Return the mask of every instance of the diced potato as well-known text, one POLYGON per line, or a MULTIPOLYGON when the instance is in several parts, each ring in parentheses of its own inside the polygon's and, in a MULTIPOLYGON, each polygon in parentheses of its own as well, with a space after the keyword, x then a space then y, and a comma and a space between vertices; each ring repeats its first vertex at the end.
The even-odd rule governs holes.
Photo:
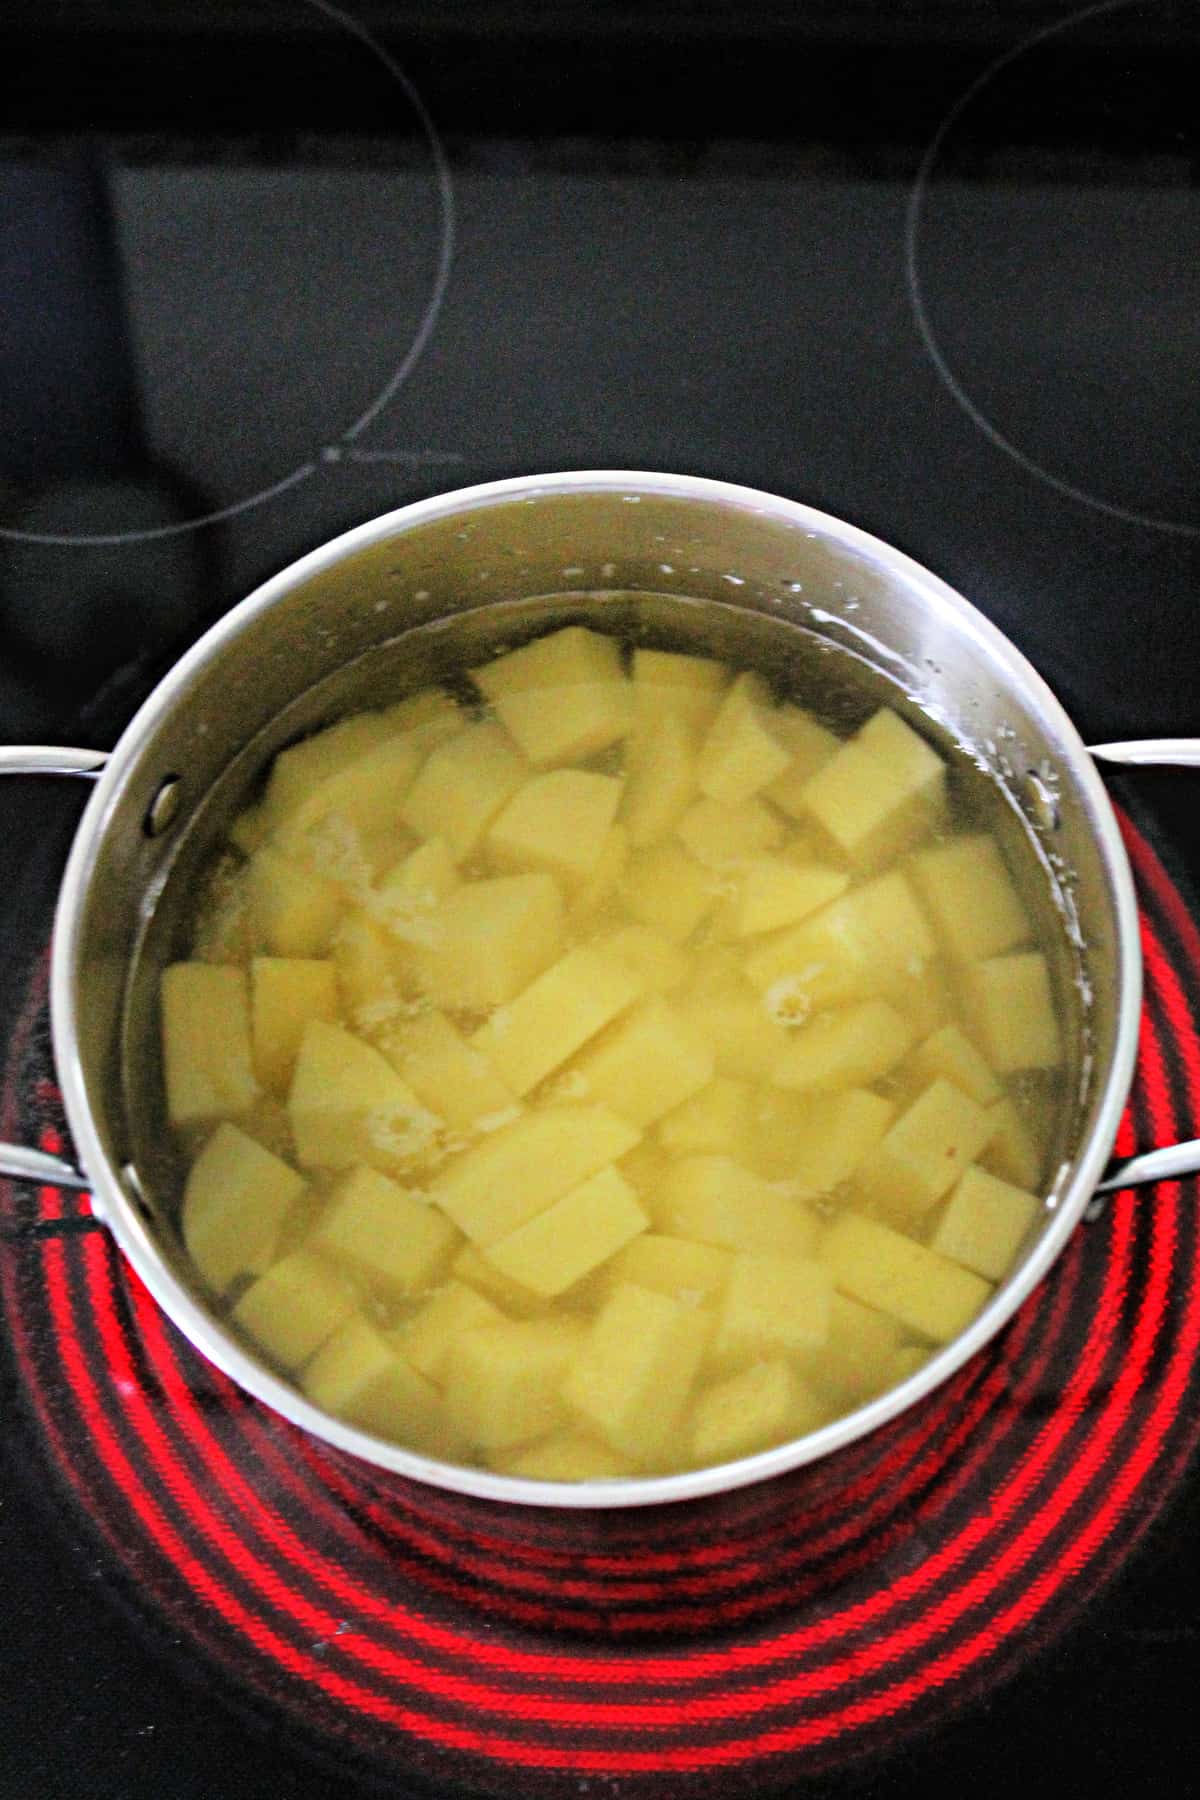
POLYGON ((626 1282, 616 1287, 594 1320, 562 1383, 562 1396, 575 1413, 617 1450, 639 1462, 653 1464, 670 1456, 672 1442, 679 1428, 707 1340, 709 1323, 703 1314, 662 1294, 626 1282))
POLYGON ((727 909, 729 928, 734 937, 741 939, 777 931, 794 924, 843 895, 849 884, 848 874, 819 864, 799 865, 784 858, 764 855, 751 861, 739 872, 736 891, 727 909))
POLYGON ((559 1390, 586 1333, 582 1322, 565 1316, 547 1320, 508 1320, 471 1329, 454 1342, 445 1360, 444 1398, 450 1417, 471 1443, 487 1449, 504 1448, 527 1442, 566 1425, 569 1417, 559 1390))
POLYGON ((307 1396, 323 1410, 381 1437, 397 1440, 423 1454, 456 1460, 466 1448, 444 1414, 437 1390, 413 1368, 366 1318, 354 1314, 323 1344, 305 1370, 301 1384, 307 1396))
POLYGON ((528 767, 523 756, 501 728, 489 720, 474 724, 435 747, 407 791, 401 806, 401 816, 421 837, 441 837, 460 861, 470 855, 482 839, 489 825, 527 777, 528 767))
POLYGON ((1003 1178, 1025 1189, 1036 1190, 1040 1182, 1044 1159, 1032 1133, 1011 1099, 1006 1097, 987 1108, 993 1131, 980 1157, 983 1165, 1003 1178))
POLYGON ((433 687, 423 689, 384 709, 381 715, 391 732, 409 738, 425 753, 463 729, 467 721, 462 710, 451 694, 443 688, 433 687))
POLYGON ((961 837, 921 852, 912 858, 911 875, 950 957, 967 962, 993 957, 1026 941, 1031 934, 1030 921, 1012 881, 996 840, 989 833, 961 837))
POLYGON ((424 943, 431 942, 436 930, 435 919, 440 905, 460 884, 460 876, 450 847, 443 838, 434 837, 418 845, 382 876, 369 902, 372 916, 387 930, 402 941, 424 943))
POLYGON ((356 1028, 366 1031, 389 1024, 402 1012, 404 987, 409 961, 404 947, 368 914, 355 908, 345 916, 334 934, 332 957, 341 1009, 356 1028))
POLYGON ((472 1047, 485 1056, 515 1095, 525 1095, 638 999, 641 984, 626 964, 596 946, 582 945, 570 950, 507 1006, 497 1011, 471 1039, 472 1047))
POLYGON ((634 849, 661 841, 671 832, 687 810, 696 793, 696 742, 694 728, 680 715, 669 711, 647 722, 631 735, 626 754, 626 780, 621 802, 621 816, 634 849))
POLYGON ((443 1214, 374 1169, 357 1166, 336 1183, 308 1243, 389 1298, 398 1299, 420 1292, 442 1276, 462 1238, 443 1214))
POLYGON ((307 959, 321 957, 328 948, 346 900, 337 883, 284 856, 269 843, 256 852, 248 865, 246 880, 246 904, 255 941, 275 956, 307 959))
POLYGON ((644 1129, 707 1085, 713 1074, 713 1056, 710 1047, 666 1001, 656 996, 644 1001, 609 1028, 575 1060, 574 1069, 584 1082, 586 1096, 599 1100, 644 1129))
POLYGON ((702 793, 727 806, 738 806, 783 774, 792 757, 772 731, 774 709, 766 685, 758 675, 744 673, 736 677, 728 691, 701 746, 697 767, 698 784, 702 793))
POLYGON ((729 1250, 690 1239, 647 1232, 634 1238, 613 1256, 605 1271, 614 1284, 628 1282, 661 1293, 686 1304, 700 1304, 715 1299, 723 1290, 733 1259, 729 1250))
POLYGON ((859 1191, 871 1198, 885 1215, 905 1223, 924 1214, 944 1196, 983 1149, 993 1127, 986 1111, 951 1083, 938 1077, 899 1117, 858 1174, 859 1191))
POLYGON ((427 1153, 439 1123, 381 1054, 342 1028, 315 1019, 305 1028, 288 1099, 288 1109, 299 1163, 336 1170, 362 1163, 388 1172, 427 1153))
POLYGON ((634 1189, 641 1205, 658 1227, 658 1198, 662 1183, 670 1164, 670 1159, 661 1147, 645 1137, 619 1160, 620 1171, 634 1189))
POLYGON ((285 1100, 273 1094, 263 1093, 250 1111, 241 1116, 238 1122, 238 1128, 269 1152, 289 1164, 295 1161, 295 1152, 285 1100))
POLYGON ((639 980, 644 992, 669 993, 686 979, 690 966, 689 957, 670 938, 648 926, 633 923, 624 926, 602 939, 603 948, 626 964, 639 980))
POLYGON ((213 871, 197 924, 190 960, 220 964, 244 964, 256 951, 252 921, 249 914, 245 865, 235 864, 232 858, 222 858, 213 871))
POLYGON ((635 722, 638 728, 656 727, 670 716, 682 720, 698 737, 708 731, 716 715, 722 694, 728 683, 729 673, 725 665, 708 658, 649 649, 635 649, 633 657, 633 693, 635 722))
POLYGON ((787 1031, 770 1015, 763 998, 739 977, 731 981, 692 986, 671 997, 678 1011, 713 1051, 716 1073, 733 1079, 757 1082, 769 1079, 787 1043, 787 1031))
POLYGON ((936 947, 930 929, 902 873, 894 870, 850 891, 798 925, 763 940, 747 956, 744 967, 749 980, 763 992, 781 982, 792 983, 813 1009, 888 994, 898 977, 914 974, 934 955, 936 947))
POLYGON ((801 709, 792 705, 783 705, 772 716, 772 733, 789 753, 791 759, 786 769, 763 790, 765 797, 796 821, 804 818, 804 792, 810 780, 841 749, 841 740, 801 709))
POLYGON ((980 1105, 987 1106, 1000 1099, 1002 1090, 998 1081, 981 1054, 958 1025, 948 1024, 941 1027, 923 1042, 910 1058, 906 1071, 922 1088, 939 1076, 948 1080, 980 1105))
POLYGON ((430 1196, 477 1245, 486 1249, 508 1235, 592 1175, 630 1150, 641 1135, 637 1128, 602 1106, 565 1104, 546 1107, 524 1115, 496 1131, 446 1165, 430 1186, 430 1196))
POLYGON ((571 926, 577 931, 585 931, 608 906, 624 875, 630 855, 627 831, 622 824, 616 823, 609 827, 601 843, 598 859, 587 879, 575 889, 570 899, 569 916, 571 926))
POLYGON ((690 1420, 690 1459, 696 1466, 708 1466, 736 1460, 815 1430, 823 1422, 825 1414, 815 1394, 805 1386, 785 1360, 777 1359, 758 1363, 699 1391, 693 1403, 690 1420))
POLYGON ((632 686, 621 669, 620 649, 615 640, 581 627, 566 627, 470 671, 475 682, 529 760, 540 767, 585 759, 623 738, 632 725, 632 686))
POLYGON ((443 1120, 452 1133, 469 1132, 480 1122, 510 1111, 516 1098, 484 1055, 467 1043, 443 1012, 432 1010, 392 1028, 379 1038, 379 1049, 412 1089, 420 1101, 443 1120))
POLYGON ((334 965, 326 960, 254 958, 250 968, 252 1040, 255 1072, 262 1086, 280 1095, 287 1092, 303 1032, 310 1018, 336 1022, 338 1007, 338 984, 334 965))
POLYGON ((834 1279, 825 1266, 810 1259, 786 1255, 741 1252, 735 1255, 723 1290, 710 1354, 714 1368, 732 1370, 775 1354, 811 1351, 826 1341, 834 1279))
POLYGON ((451 1267, 453 1277, 496 1304, 502 1314, 517 1318, 526 1318, 543 1314, 547 1309, 547 1301, 505 1275, 469 1240, 455 1257, 451 1267))
POLYGON ((920 1370, 929 1360, 932 1353, 916 1345, 902 1345, 894 1351, 888 1365, 887 1379, 881 1386, 881 1391, 899 1385, 920 1370))
POLYGON ((584 1181, 542 1212, 487 1248, 486 1255, 501 1271, 538 1294, 551 1296, 563 1293, 649 1226, 649 1220, 630 1185, 611 1165, 584 1181))
POLYGON ((917 1039, 924 1040, 945 1024, 954 1022, 956 1007, 945 973, 936 961, 915 966, 915 972, 907 973, 888 983, 888 998, 909 1022, 917 1039))
POLYGON ((830 1194, 873 1157, 896 1111, 893 1103, 867 1089, 853 1088, 818 1098, 783 1091, 767 1092, 756 1103, 744 1154, 749 1165, 768 1180, 790 1180, 811 1194, 830 1194))
POLYGON ((892 1316, 903 1326, 933 1343, 947 1343, 968 1325, 993 1291, 989 1283, 933 1250, 886 1225, 854 1213, 845 1213, 831 1224, 823 1236, 816 1254, 831 1270, 839 1288, 849 1296, 892 1316))
POLYGON ((356 833, 363 841, 399 825, 401 803, 420 765, 422 753, 415 743, 405 738, 393 738, 370 748, 318 783, 311 791, 296 800, 275 830, 275 843, 282 852, 303 861, 309 860, 310 848, 325 821, 336 818, 342 828, 356 833))
POLYGON ((932 1248, 990 1280, 1001 1281, 1013 1265, 1017 1252, 1042 1209, 1037 1197, 976 1167, 969 1168, 953 1189, 930 1239, 932 1248))
POLYGON ((663 1149, 676 1156, 708 1152, 735 1155, 748 1138, 754 1102, 753 1091, 748 1083, 725 1076, 716 1076, 709 1084, 659 1121, 656 1135, 663 1149))
POLYGON ((388 1336, 409 1364, 430 1382, 440 1385, 444 1378, 446 1360, 454 1344, 463 1333, 478 1326, 501 1322, 504 1313, 486 1297, 462 1281, 452 1279, 432 1294, 414 1314, 388 1336))
POLYGON ((300 1199, 306 1183, 289 1166, 235 1126, 225 1122, 216 1128, 188 1173, 182 1205, 182 1230, 184 1243, 205 1282, 222 1295, 240 1276, 264 1274, 277 1255, 281 1230, 290 1208, 300 1199))
POLYGON ((803 1257, 811 1252, 817 1236, 817 1222, 807 1207, 724 1155, 699 1155, 678 1159, 664 1174, 654 1210, 655 1227, 662 1233, 721 1247, 803 1257))
POLYGON ((816 1392, 840 1410, 856 1407, 893 1383, 892 1362, 902 1337, 900 1324, 892 1317, 835 1290, 830 1300, 828 1337, 822 1346, 801 1358, 800 1365, 816 1392))
POLYGON ((252 1108, 261 1094, 253 1069, 248 983, 244 969, 200 962, 174 963, 164 971, 161 988, 162 1042, 168 1117, 175 1127, 206 1125, 243 1116, 252 1108))
POLYGON ((810 1093, 821 1093, 872 1083, 887 1074, 899 1063, 912 1043, 912 1030, 898 1012, 885 1001, 875 1000, 820 1014, 801 1030, 791 1034, 770 1076, 777 1086, 810 1093))
POLYGON ((379 713, 368 712, 353 716, 323 730, 280 752, 273 763, 263 802, 265 814, 271 830, 277 829, 316 787, 392 736, 391 726, 379 713))
POLYGON ((564 934, 564 912, 561 892, 552 877, 544 874, 529 874, 465 883, 445 899, 438 911, 433 939, 428 945, 413 946, 413 966, 417 982, 432 1001, 439 1006, 481 1010, 508 1003, 561 954, 564 934))
POLYGON ((678 821, 676 834, 691 856, 706 868, 720 871, 771 850, 781 843, 785 831, 777 815, 760 801, 752 797, 733 807, 703 796, 693 801, 678 821))
POLYGON ((489 1458, 492 1467, 498 1472, 533 1480, 562 1481, 607 1480, 637 1474, 637 1465, 591 1434, 567 1428, 515 1451, 501 1452, 489 1458))
POLYGON ((580 769, 555 769, 533 775, 506 802, 486 832, 485 851, 492 866, 501 874, 543 869, 570 887, 577 887, 595 871, 623 789, 616 778, 580 769))
POLYGON ((993 1068, 1002 1073, 1059 1066, 1062 1056, 1062 1045, 1046 959, 1038 952, 1025 952, 990 958, 967 966, 962 973, 962 995, 982 1048, 993 1068))
POLYGON ((857 867, 874 868, 914 844, 940 817, 944 805, 945 769, 940 757, 892 711, 883 708, 813 776, 803 794, 804 814, 815 820, 857 867))
POLYGON ((352 1280, 341 1270, 308 1248, 301 1248, 277 1261, 245 1291, 233 1308, 232 1319, 276 1361, 288 1369, 296 1369, 308 1360, 358 1308, 359 1298, 352 1280))
POLYGON ((270 831, 270 823, 264 806, 260 803, 245 808, 237 815, 229 829, 229 841, 248 858, 267 841, 270 831))
POLYGON ((710 874, 701 868, 678 843, 664 842, 632 854, 618 890, 634 920, 661 932, 676 943, 684 942, 713 908, 717 898, 710 874))

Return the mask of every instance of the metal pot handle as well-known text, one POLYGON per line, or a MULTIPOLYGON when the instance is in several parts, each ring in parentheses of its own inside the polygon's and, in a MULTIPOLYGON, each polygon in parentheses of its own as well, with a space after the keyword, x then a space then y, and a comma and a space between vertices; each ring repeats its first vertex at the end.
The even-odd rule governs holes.
MULTIPOLYGON (((108 753, 78 748, 37 746, 0 746, 0 775, 43 775, 70 776, 92 780, 97 779, 108 762, 108 753)), ((0 1144, 0 1177, 81 1190, 89 1189, 91 1184, 86 1176, 64 1160, 40 1151, 0 1144)))

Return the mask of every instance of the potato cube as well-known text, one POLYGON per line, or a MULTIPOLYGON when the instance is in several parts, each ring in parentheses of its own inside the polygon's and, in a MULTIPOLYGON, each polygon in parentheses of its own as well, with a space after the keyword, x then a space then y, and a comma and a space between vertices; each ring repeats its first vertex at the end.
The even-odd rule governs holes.
POLYGON ((626 753, 626 777, 620 812, 632 846, 638 849, 660 841, 670 833, 687 810, 696 793, 696 741, 693 727, 683 718, 669 711, 641 726, 630 738, 626 753))
POLYGON ((903 1223, 921 1216, 947 1193, 986 1144, 993 1125, 984 1109, 948 1081, 939 1077, 901 1114, 858 1174, 859 1191, 873 1199, 881 1210, 903 1223))
POLYGON ((733 1259, 729 1250, 690 1239, 647 1232, 634 1238, 613 1256, 605 1271, 614 1284, 625 1281, 664 1294, 685 1304, 697 1305, 715 1299, 723 1290, 733 1259))
POLYGON ((454 1344, 463 1333, 478 1326, 500 1322, 505 1316, 489 1299, 462 1281, 451 1280, 432 1294, 416 1312, 388 1336, 408 1363, 429 1381, 439 1385, 443 1381, 446 1360, 454 1344))
POLYGON ((472 1242, 467 1242, 455 1257, 451 1267, 453 1277, 496 1305, 503 1315, 524 1318, 540 1315, 546 1311, 547 1301, 505 1275, 472 1242))
POLYGON ((203 1279, 218 1293, 224 1293, 239 1276, 264 1274, 277 1255, 280 1235, 286 1215, 305 1190, 305 1182, 288 1165, 230 1123, 222 1123, 213 1133, 188 1173, 182 1204, 182 1232, 185 1245, 203 1279))
POLYGON ((1013 884, 996 840, 989 834, 962 836, 914 855, 911 866, 912 879, 931 914, 936 929, 949 955, 957 961, 968 962, 995 956, 1028 940, 1031 934, 1030 920, 1013 884))
POLYGON ((901 1340, 901 1327, 895 1319, 836 1290, 830 1299, 828 1339, 822 1346, 801 1358, 799 1365, 817 1393, 841 1410, 854 1408, 892 1384, 892 1360, 901 1340))
POLYGON ((423 838, 441 837, 460 861, 476 849, 493 819, 526 778, 528 764, 503 730, 492 721, 475 723, 434 748, 407 792, 401 806, 401 818, 423 838))
POLYGON ((622 927, 600 941, 602 948, 622 961, 639 980, 643 991, 666 994, 680 985, 688 975, 690 964, 688 956, 664 934, 649 927, 634 923, 622 927))
POLYGON ((852 1088, 816 1099, 780 1090, 762 1095, 753 1109, 751 1127, 744 1152, 746 1161, 757 1173, 771 1181, 790 1180, 810 1194, 829 1194, 842 1185, 874 1154, 896 1111, 893 1103, 867 1089, 852 1088))
POLYGON ((436 1389, 412 1367, 364 1316, 353 1315, 323 1344, 305 1370, 300 1385, 316 1406, 374 1434, 426 1454, 455 1460, 466 1448, 444 1414, 436 1389))
POLYGON ((718 898, 710 874, 703 870, 678 843, 667 841, 632 854, 618 890, 630 915, 639 923, 658 930, 676 943, 683 943, 710 912, 718 898))
POLYGON ((530 643, 470 672, 475 682, 529 760, 540 767, 583 760, 625 737, 632 723, 632 688, 621 667, 620 650, 615 640, 582 627, 567 627, 530 643))
POLYGON ((591 1434, 567 1427, 534 1443, 509 1452, 501 1452, 489 1457, 490 1465, 498 1472, 528 1479, 561 1482, 565 1481, 606 1480, 637 1474, 637 1465, 591 1434))
POLYGON ((559 1295, 603 1263, 631 1239, 647 1229, 649 1221, 630 1185, 611 1165, 593 1175, 516 1230, 488 1247, 485 1254, 502 1272, 540 1295, 559 1295))
POLYGON ((794 924, 841 896, 850 884, 847 874, 820 864, 799 865, 781 857, 764 855, 749 861, 739 873, 736 891, 727 909, 729 928, 734 937, 741 939, 777 931, 794 924))
POLYGON ((640 1462, 655 1464, 670 1455, 706 1345, 710 1323, 702 1313, 656 1292, 625 1282, 616 1287, 593 1322, 562 1383, 562 1395, 574 1412, 618 1451, 640 1462))
POLYGON ((432 943, 413 948, 413 966, 418 984, 436 1005, 481 1010, 509 1002, 561 954, 564 932, 564 911, 561 893, 553 878, 542 873, 464 883, 444 901, 438 912, 432 943))
POLYGON ((587 930, 597 918, 607 910, 627 868, 630 853, 627 833, 623 824, 615 823, 609 828, 601 842, 598 859, 590 874, 572 893, 569 908, 569 922, 578 933, 587 930))
POLYGON ((463 729, 468 720, 452 695, 443 688, 432 687, 423 689, 384 709, 381 715, 389 730, 397 736, 402 735, 415 742, 424 754, 463 729))
POLYGON ((677 1010, 712 1050, 717 1074, 734 1079, 755 1082, 768 1080, 787 1044, 787 1032, 769 1013, 762 997, 741 978, 731 981, 693 986, 672 997, 677 1010))
POLYGON ((162 1042, 168 1117, 174 1126, 205 1125, 242 1116, 252 1108, 261 1094, 253 1069, 248 983, 244 969, 197 962, 182 962, 167 967, 161 982, 162 1042))
POLYGON ((727 805, 703 796, 692 802, 678 821, 676 834, 691 856, 706 868, 722 871, 777 847, 783 842, 784 828, 775 813, 759 800, 752 797, 735 806, 727 805))
POLYGON ((358 1308, 359 1298, 354 1284, 342 1270, 307 1248, 300 1248, 276 1262, 245 1291, 232 1310, 233 1320, 277 1362, 291 1371, 306 1362, 358 1308))
POLYGON ((884 1000, 873 1000, 818 1015, 807 1026, 791 1035, 770 1076, 777 1086, 810 1093, 821 1093, 872 1083, 892 1071, 912 1044, 912 1030, 898 1012, 884 1000))
POLYGON ((254 940, 274 956, 308 959, 320 957, 326 952, 345 905, 344 893, 334 881, 299 864, 267 844, 254 854, 248 866, 246 880, 246 904, 254 940))
POLYGON ((237 815, 229 829, 229 841, 248 858, 266 842, 270 833, 270 823, 265 807, 260 803, 245 808, 237 815))
POLYGON ((1006 1096, 987 1108, 992 1125, 992 1134, 981 1156, 981 1163, 994 1173, 1022 1188, 1036 1190, 1040 1182, 1044 1158, 1034 1136, 1011 1099, 1006 1096))
POLYGON ((927 1038, 912 1055, 906 1070, 922 1088, 939 1076, 948 1080, 980 1105, 987 1106, 1002 1097, 1000 1084, 977 1048, 957 1025, 947 1023, 927 1038))
POLYGON ((825 1413, 817 1397, 798 1377, 786 1361, 777 1359, 759 1362, 726 1379, 703 1388, 693 1402, 689 1424, 689 1460, 697 1466, 708 1466, 733 1461, 806 1434, 824 1422, 825 1413))
POLYGON ((804 815, 815 820, 857 867, 874 868, 900 853, 924 835, 940 817, 944 805, 945 769, 940 757, 894 713, 883 708, 813 776, 803 794, 804 815))
POLYGON ((451 1348, 445 1362, 444 1400, 451 1419, 472 1444, 488 1449, 512 1447, 567 1425, 568 1414, 560 1393, 564 1378, 585 1337, 582 1320, 559 1317, 545 1320, 505 1321, 473 1328, 462 1335, 451 1348))
POLYGON ((460 876, 451 850, 443 838, 434 836, 406 854, 382 876, 368 902, 370 911, 379 924, 400 940, 415 943, 430 943, 435 935, 435 918, 441 904, 460 884, 460 876))
POLYGON ((711 659, 692 655, 638 648, 633 655, 633 695, 635 723, 639 730, 645 727, 656 728, 670 717, 680 720, 696 735, 703 735, 711 726, 729 678, 725 665, 711 659))
POLYGON ((663 1149, 676 1156, 709 1152, 736 1155, 747 1139, 754 1105, 753 1089, 746 1082, 725 1076, 716 1076, 709 1084, 659 1121, 656 1135, 663 1149))
POLYGON ((833 1281, 827 1267, 810 1259, 786 1255, 741 1252, 734 1256, 718 1311, 716 1331, 711 1345, 712 1366, 729 1371, 775 1354, 811 1351, 826 1341, 833 1281))
POLYGON ((828 1227, 816 1254, 830 1269, 842 1292, 895 1318, 903 1326, 933 1343, 947 1343, 969 1325, 991 1294, 990 1284, 943 1256, 886 1225, 853 1213, 845 1213, 828 1227))
POLYGON ((555 769, 534 775, 513 794, 490 825, 484 847, 492 867, 504 874, 540 869, 555 876, 567 886, 575 889, 596 870, 621 797, 621 783, 612 777, 580 769, 555 769))
POLYGON ((368 1031, 388 1024, 401 1014, 409 962, 404 946, 366 913, 355 908, 345 916, 334 934, 332 956, 341 1008, 350 1022, 359 1030, 368 1031))
POLYGON ((621 1172, 637 1194, 640 1203, 657 1226, 657 1209, 659 1192, 671 1160, 664 1150, 646 1137, 620 1159, 619 1164, 621 1172))
POLYGON ((976 1167, 969 1168, 951 1193, 930 1240, 932 1248, 990 1280, 1000 1281, 1007 1275, 1026 1236, 1043 1209, 1035 1196, 976 1167))
POLYGON ((628 966, 598 947, 586 945, 573 948, 504 1008, 498 1009, 471 1039, 472 1047, 484 1055, 515 1094, 526 1095, 639 997, 640 983, 628 966))
POLYGON ((887 989, 889 1000, 908 1021, 917 1039, 923 1041, 945 1024, 953 1023, 957 1009, 944 970, 935 962, 916 965, 915 972, 901 975, 894 981, 889 981, 887 989))
POLYGON ((935 954, 936 944, 904 875, 894 870, 852 890, 797 925, 762 940, 745 959, 747 978, 763 992, 781 982, 792 983, 813 1009, 887 994, 898 980, 915 973, 935 954))
POLYGON ((734 679, 701 746, 697 766, 698 784, 702 793, 726 806, 738 806, 782 774, 792 759, 772 730, 774 709, 766 685, 759 676, 745 672, 734 679))
POLYGON ((931 1352, 914 1345, 902 1345, 894 1351, 888 1365, 887 1379, 881 1386, 881 1391, 897 1386, 918 1372, 930 1359, 931 1352))
POLYGON ((462 1239, 443 1214, 372 1168, 359 1166, 346 1174, 333 1187, 328 1202, 310 1236, 309 1244, 392 1300, 418 1293, 442 1276, 462 1239))
POLYGON ((430 1196, 478 1246, 485 1249, 501 1240, 592 1175, 630 1150, 641 1135, 637 1128, 602 1106, 563 1104, 528 1113, 496 1131, 448 1163, 431 1184, 430 1196))
POLYGON ((470 1132, 482 1120, 508 1112, 514 1106, 514 1096, 484 1055, 468 1044, 443 1012, 433 1010, 392 1028, 380 1037, 379 1048, 425 1106, 442 1119, 452 1133, 470 1132))
POLYGON ((250 968, 252 1040, 255 1071, 261 1086, 279 1094, 287 1092, 303 1032, 310 1018, 336 1022, 338 1009, 338 987, 335 966, 326 960, 254 958, 250 968))
POLYGON ((803 1257, 811 1252, 818 1233, 815 1218, 803 1203, 784 1194, 771 1184, 724 1155, 697 1155, 678 1160, 664 1173, 654 1210, 655 1227, 664 1234, 736 1250, 755 1250, 770 1254, 803 1257))
POLYGON ((965 1004, 984 1053, 994 1069, 1001 1073, 1058 1066, 1062 1056, 1062 1045, 1047 963, 1040 953, 1026 952, 994 957, 967 966, 962 972, 962 991, 965 1004))
POLYGON ((327 779, 386 741, 393 734, 390 725, 378 712, 368 712, 353 716, 314 734, 280 752, 273 762, 263 804, 270 830, 275 830, 327 779))
POLYGON ((401 803, 419 767, 422 753, 415 743, 403 738, 393 738, 370 748, 333 773, 329 773, 291 807, 287 815, 275 828, 275 843, 283 853, 308 862, 326 821, 337 818, 340 830, 356 833, 364 841, 399 825, 401 803))
POLYGON ((585 1084, 584 1092, 644 1129, 707 1085, 712 1078, 714 1062, 710 1047, 667 1002, 656 996, 642 1002, 599 1037, 575 1061, 574 1068, 585 1084))
POLYGON ((841 747, 839 738, 798 707, 785 704, 772 715, 772 733, 789 753, 791 759, 784 771, 763 789, 764 796, 795 820, 804 818, 804 792, 813 776, 831 760, 841 747))
POLYGON ((299 1163, 338 1170, 362 1163, 387 1171, 422 1158, 430 1149, 439 1123, 381 1054, 340 1027, 313 1019, 304 1032, 287 1103, 299 1163))

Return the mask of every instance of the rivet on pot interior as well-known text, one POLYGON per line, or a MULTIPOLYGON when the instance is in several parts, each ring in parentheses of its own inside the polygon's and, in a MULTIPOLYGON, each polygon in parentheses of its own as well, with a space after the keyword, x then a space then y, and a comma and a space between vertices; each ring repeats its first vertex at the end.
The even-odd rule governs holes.
POLYGON ((162 835, 174 822, 178 814, 180 799, 180 777, 171 774, 162 781, 146 813, 143 828, 147 836, 153 838, 162 835))

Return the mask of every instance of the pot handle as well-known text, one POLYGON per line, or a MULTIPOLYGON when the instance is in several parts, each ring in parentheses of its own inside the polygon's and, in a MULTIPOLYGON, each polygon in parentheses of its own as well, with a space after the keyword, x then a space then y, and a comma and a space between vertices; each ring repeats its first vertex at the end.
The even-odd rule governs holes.
MULTIPOLYGON (((80 748, 0 745, 0 775, 29 776, 45 775, 70 776, 92 780, 100 776, 108 762, 108 753, 80 748)), ((89 1189, 91 1184, 87 1177, 64 1160, 40 1151, 0 1144, 0 1177, 81 1190, 89 1189)))

